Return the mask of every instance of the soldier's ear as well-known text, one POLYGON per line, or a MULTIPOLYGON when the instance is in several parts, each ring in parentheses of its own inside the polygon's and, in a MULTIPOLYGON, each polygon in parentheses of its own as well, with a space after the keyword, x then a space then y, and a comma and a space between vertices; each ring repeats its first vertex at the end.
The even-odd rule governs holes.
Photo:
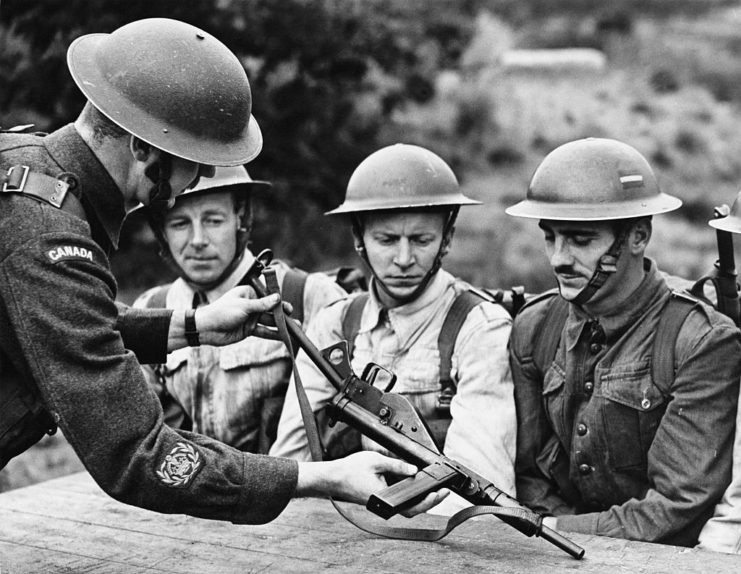
POLYGON ((644 217, 635 222, 629 236, 629 247, 632 253, 637 254, 641 254, 646 248, 651 237, 652 231, 652 224, 650 218, 644 217))
POLYGON ((151 160, 156 159, 158 150, 137 137, 132 135, 129 144, 132 155, 136 160, 145 163, 151 160))

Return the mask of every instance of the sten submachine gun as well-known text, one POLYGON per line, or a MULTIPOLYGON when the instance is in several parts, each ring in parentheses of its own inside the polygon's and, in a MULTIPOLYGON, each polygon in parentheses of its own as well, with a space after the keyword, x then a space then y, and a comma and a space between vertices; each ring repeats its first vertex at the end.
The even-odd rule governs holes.
MULTIPOLYGON (((292 340, 300 346, 338 392, 331 402, 331 415, 334 420, 345 423, 381 445, 397 456, 421 469, 416 475, 404 479, 372 496, 367 503, 367 509, 386 519, 422 500, 427 494, 445 487, 458 494, 473 504, 486 506, 506 523, 528 536, 538 535, 577 559, 583 558, 584 549, 553 530, 542 525, 542 517, 526 508, 486 479, 454 460, 442 454, 415 408, 404 396, 391 392, 396 376, 376 364, 369 364, 360 378, 352 372, 347 342, 341 341, 320 352, 305 335, 297 322, 286 317, 285 324, 292 340), (381 390, 372 384, 380 377, 388 377, 385 389, 381 390)), ((245 283, 251 285, 259 296, 270 294, 258 277, 265 271, 267 284, 277 288, 273 270, 265 270, 273 256, 268 249, 259 254, 245 278, 245 283)))

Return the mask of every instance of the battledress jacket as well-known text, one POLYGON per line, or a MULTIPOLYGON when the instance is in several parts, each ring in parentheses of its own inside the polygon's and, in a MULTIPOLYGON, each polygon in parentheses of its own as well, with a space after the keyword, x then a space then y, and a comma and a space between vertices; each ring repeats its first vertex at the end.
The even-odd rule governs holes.
POLYGON ((571 304, 555 359, 541 378, 533 362, 535 334, 545 317, 546 301, 541 300, 523 308, 514 323, 510 348, 518 421, 516 474, 518 495, 521 502, 542 513, 557 516, 557 529, 622 538, 682 545, 695 545, 699 533, 730 481, 736 409, 741 361, 741 336, 731 321, 705 304, 695 306, 683 324, 675 343, 675 377, 670 389, 659 389, 650 376, 654 332, 671 292, 652 261, 646 259, 646 275, 628 301, 596 321, 571 304))
POLYGON ((11 377, 37 389, 45 405, 96 482, 110 495, 123 502, 165 513, 180 513, 241 523, 264 523, 278 516, 294 492, 298 474, 296 462, 245 453, 201 435, 174 430, 163 424, 161 405, 143 378, 137 357, 143 362, 165 361, 170 310, 130 310, 114 304, 117 286, 109 268, 108 253, 115 248, 125 212, 121 192, 71 124, 45 137, 26 134, 0 134, 0 170, 20 163, 55 177, 64 171, 77 175, 87 222, 41 201, 8 193, 0 193, 0 385, 11 377))

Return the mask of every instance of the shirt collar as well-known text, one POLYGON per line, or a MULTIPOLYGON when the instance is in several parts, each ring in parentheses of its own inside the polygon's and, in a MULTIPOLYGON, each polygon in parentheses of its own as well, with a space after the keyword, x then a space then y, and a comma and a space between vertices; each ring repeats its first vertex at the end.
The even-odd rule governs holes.
POLYGON ((662 297, 668 289, 665 280, 658 270, 654 261, 648 258, 644 258, 644 266, 645 274, 643 280, 632 294, 619 305, 599 317, 591 317, 580 307, 576 305, 570 305, 565 334, 566 338, 567 348, 571 349, 576 345, 583 330, 588 322, 596 319, 604 331, 606 342, 610 343, 616 340, 632 325, 637 321, 656 300, 662 297))
MULTIPOLYGON (((205 291, 201 291, 206 297, 208 303, 214 302, 231 289, 239 284, 246 274, 255 259, 251 251, 246 248, 238 264, 227 277, 212 289, 205 291)), ((195 292, 200 290, 181 275, 181 276, 174 284, 180 284, 178 298, 178 302, 182 304, 187 301, 191 301, 195 292)))
POLYGON ((255 259, 251 251, 246 248, 239 262, 227 278, 212 289, 206 292, 209 303, 215 301, 231 289, 239 284, 246 274, 255 259))
POLYGON ((402 342, 407 341, 424 324, 428 322, 430 313, 420 313, 424 310, 442 304, 443 300, 442 296, 455 281, 454 277, 443 270, 439 270, 419 297, 409 303, 390 309, 385 308, 376 295, 376 279, 372 278, 369 291, 370 295, 368 304, 362 318, 359 332, 371 331, 384 321, 384 316, 388 316, 389 321, 402 342))
POLYGON ((67 171, 77 176, 80 184, 79 194, 85 204, 90 206, 105 232, 114 249, 118 248, 120 230, 126 213, 122 193, 105 168, 76 130, 73 124, 69 124, 43 138, 44 145, 52 158, 67 171))

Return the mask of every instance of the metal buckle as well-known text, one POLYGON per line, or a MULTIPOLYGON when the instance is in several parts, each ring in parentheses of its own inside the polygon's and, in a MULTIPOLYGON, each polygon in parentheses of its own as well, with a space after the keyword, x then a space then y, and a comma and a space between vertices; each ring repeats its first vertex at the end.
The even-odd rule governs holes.
POLYGON ((450 408, 453 396, 455 394, 452 389, 448 388, 443 388, 440 392, 437 397, 435 407, 437 412, 442 413, 450 413, 450 408))
POLYGON ((8 169, 6 174, 7 178, 2 187, 2 192, 22 192, 25 186, 28 176, 30 170, 28 166, 13 166, 8 169), (16 167, 20 167, 23 171, 20 184, 17 186, 9 185, 9 179, 16 167))

